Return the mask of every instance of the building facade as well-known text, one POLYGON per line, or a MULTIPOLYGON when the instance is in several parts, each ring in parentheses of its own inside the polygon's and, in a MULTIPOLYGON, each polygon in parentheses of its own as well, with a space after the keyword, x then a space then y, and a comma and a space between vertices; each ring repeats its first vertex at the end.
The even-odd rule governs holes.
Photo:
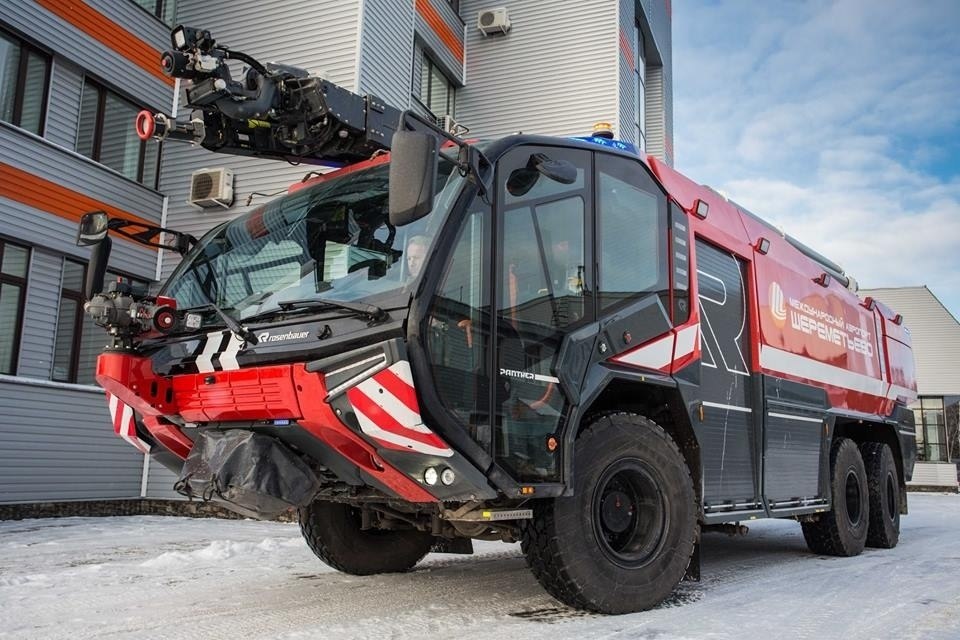
MULTIPOLYGON (((447 124, 469 128, 469 137, 495 137, 519 131, 561 136, 589 134, 597 121, 610 122, 617 136, 672 164, 671 0, 585 0, 579 3, 459 0, 323 0, 73 0, 27 0, 0 4, 0 442, 0 504, 141 497, 174 497, 172 475, 114 436, 102 390, 93 385, 93 366, 105 335, 81 314, 81 290, 89 251, 74 245, 78 217, 93 209, 199 235, 298 182, 308 169, 279 162, 215 154, 188 145, 141 143, 134 134, 133 117, 141 108, 170 113, 176 103, 174 83, 159 72, 159 53, 169 47, 169 28, 176 23, 210 29, 218 41, 260 59, 303 67, 350 90, 374 94, 398 108, 411 108, 447 124), (233 170, 235 203, 227 208, 199 209, 187 204, 193 171, 221 167, 233 170), (506 34, 486 35, 478 27, 479 14, 493 8, 504 8, 511 24, 506 34)), ((146 282, 167 276, 179 257, 115 239, 109 275, 146 282)))
POLYGON ((903 316, 905 325, 910 330, 917 367, 918 400, 913 406, 917 435, 918 461, 914 472, 913 485, 928 487, 941 487, 956 490, 958 486, 958 464, 960 460, 960 323, 926 286, 860 290, 861 297, 873 297, 903 316))

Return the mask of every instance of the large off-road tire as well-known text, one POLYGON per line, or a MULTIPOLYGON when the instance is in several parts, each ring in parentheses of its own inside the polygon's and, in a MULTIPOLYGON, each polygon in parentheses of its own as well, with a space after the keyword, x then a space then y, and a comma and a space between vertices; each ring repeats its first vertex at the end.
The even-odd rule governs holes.
POLYGON ((883 443, 867 442, 860 445, 860 451, 864 462, 868 485, 870 506, 869 523, 866 545, 871 547, 892 548, 898 544, 900 528, 900 496, 899 483, 894 456, 889 446, 883 443))
POLYGON ((434 540, 430 534, 414 530, 362 530, 359 510, 346 504, 321 501, 317 501, 299 510, 299 519, 301 532, 311 550, 327 565, 342 572, 357 575, 368 575, 407 571, 427 554, 434 540))
POLYGON ((610 614, 628 613, 650 608, 665 599, 684 576, 698 537, 697 501, 691 476, 682 454, 670 436, 659 425, 637 414, 617 413, 597 417, 575 441, 574 496, 536 502, 533 519, 525 524, 521 546, 534 576, 551 595, 572 607, 610 614))
POLYGON ((832 445, 830 459, 832 499, 833 505, 831 511, 822 514, 818 520, 802 523, 803 534, 809 549, 817 554, 840 556, 855 556, 862 552, 866 542, 870 518, 870 504, 866 471, 857 444, 846 438, 837 438, 832 445))

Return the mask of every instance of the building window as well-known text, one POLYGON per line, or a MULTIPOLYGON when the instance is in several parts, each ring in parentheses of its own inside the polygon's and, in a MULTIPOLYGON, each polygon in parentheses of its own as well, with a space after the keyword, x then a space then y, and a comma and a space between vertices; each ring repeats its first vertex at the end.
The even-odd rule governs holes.
POLYGON ((0 120, 8 122, 37 135, 43 135, 50 69, 50 57, 37 49, 4 32, 0 32, 0 120))
POLYGON ((132 0, 141 7, 166 23, 172 25, 174 21, 176 4, 176 0, 132 0))
POLYGON ((951 455, 948 442, 943 397, 924 397, 919 399, 919 404, 913 405, 917 432, 918 460, 933 462, 949 462, 951 455))
POLYGON ((645 69, 646 65, 645 56, 645 39, 641 28, 638 23, 634 29, 633 47, 635 54, 635 66, 633 75, 634 87, 634 104, 635 130, 637 145, 641 151, 645 151, 646 147, 645 140, 645 69))
POLYGON ((0 373, 12 375, 16 373, 16 369, 23 316, 29 255, 28 248, 0 240, 0 327, 11 328, 0 331, 0 373))
POLYGON ((446 115, 455 116, 455 86, 431 58, 427 53, 421 50, 420 80, 419 93, 418 97, 420 101, 434 116, 441 118, 446 115))
POLYGON ((157 187, 160 146, 156 140, 141 141, 135 132, 134 121, 141 108, 91 80, 85 77, 81 102, 81 109, 76 151, 113 169, 125 176, 153 189, 157 187))
MULTIPOLYGON (((86 272, 86 265, 70 259, 64 259, 57 329, 55 341, 54 361, 52 379, 56 381, 84 384, 95 384, 96 361, 109 339, 103 328, 95 325, 92 319, 83 312, 83 288, 86 272)), ((132 283, 135 288, 146 289, 148 282, 132 279, 124 276, 123 279, 132 283)), ((122 277, 115 273, 107 272, 103 285, 122 277)))

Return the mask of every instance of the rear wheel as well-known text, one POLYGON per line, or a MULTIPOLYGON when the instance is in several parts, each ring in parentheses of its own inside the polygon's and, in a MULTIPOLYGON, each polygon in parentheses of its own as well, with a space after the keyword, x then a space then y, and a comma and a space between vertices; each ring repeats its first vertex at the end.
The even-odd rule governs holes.
POLYGON ((690 560, 698 533, 696 497, 686 462, 673 440, 662 428, 642 416, 623 413, 602 416, 591 423, 574 445, 577 464, 574 480, 574 496, 541 502, 534 507, 534 517, 524 528, 522 547, 532 572, 543 587, 558 600, 577 608, 616 614, 648 609, 666 598, 682 578, 690 560))
POLYGON ((360 510, 346 504, 323 501, 317 501, 299 510, 299 517, 301 533, 312 551, 327 565, 342 572, 357 575, 367 575, 407 571, 426 555, 434 541, 433 536, 416 530, 395 530, 362 529, 360 510))
POLYGON ((870 518, 870 504, 866 473, 859 449, 853 441, 846 438, 836 438, 831 449, 831 484, 833 505, 831 511, 820 516, 818 521, 802 523, 804 537, 810 550, 818 554, 841 556, 855 556, 862 552, 866 542, 870 518))
POLYGON ((869 527, 866 541, 867 547, 892 548, 898 544, 900 527, 900 497, 899 482, 893 454, 889 446, 883 443, 867 442, 859 446, 864 463, 867 477, 870 504, 869 527))

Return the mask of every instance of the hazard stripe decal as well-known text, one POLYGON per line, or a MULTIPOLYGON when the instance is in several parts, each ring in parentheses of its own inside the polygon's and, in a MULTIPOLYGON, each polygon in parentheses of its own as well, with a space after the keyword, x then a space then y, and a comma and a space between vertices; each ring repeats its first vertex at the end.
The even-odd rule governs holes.
POLYGON ((128 405, 119 401, 117 397, 108 392, 106 395, 115 433, 143 453, 149 453, 151 448, 149 444, 144 441, 137 436, 133 409, 128 405))
POLYGON ((347 390, 346 395, 353 408, 362 432, 386 447, 444 457, 452 457, 453 451, 423 423, 412 381, 412 374, 408 361, 400 361, 347 390))

